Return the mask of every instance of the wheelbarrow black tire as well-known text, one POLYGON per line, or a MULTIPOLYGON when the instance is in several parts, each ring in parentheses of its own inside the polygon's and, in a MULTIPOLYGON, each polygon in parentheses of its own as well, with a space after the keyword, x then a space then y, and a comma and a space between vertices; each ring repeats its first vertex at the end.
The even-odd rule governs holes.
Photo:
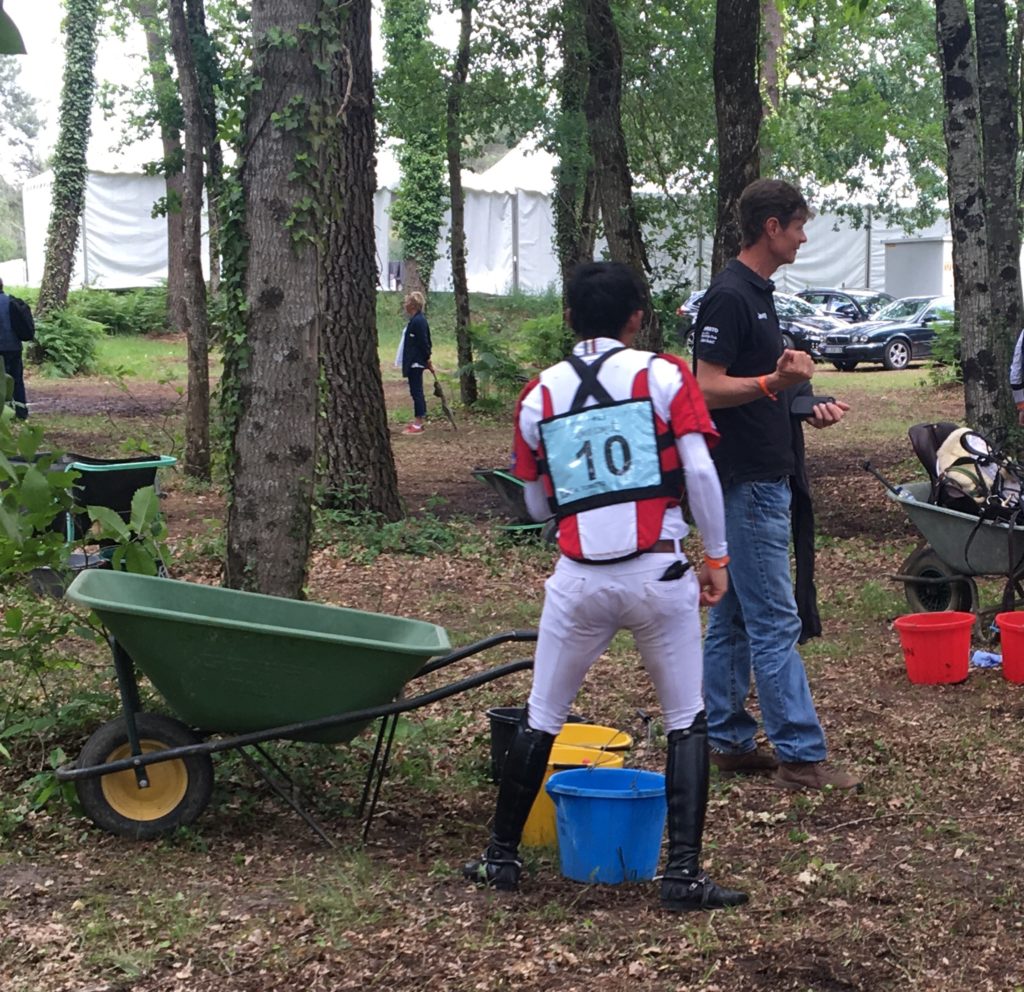
MULTIPOLYGON (((211 756, 200 754, 147 765, 150 788, 138 789, 134 770, 129 770, 76 781, 76 790, 85 814, 99 827, 111 833, 133 839, 148 839, 195 821, 207 806, 212 792, 213 772, 211 756)), ((199 739, 188 727, 176 720, 159 714, 137 713, 135 720, 143 753, 200 743, 199 739)), ((120 717, 105 724, 92 734, 81 751, 77 764, 79 768, 99 765, 129 757, 131 753, 125 719, 120 717)))
MULTIPOLYGON (((931 584, 904 581, 904 590, 908 604, 913 612, 922 613, 949 611, 970 611, 974 602, 969 581, 965 580, 931 584)), ((901 567, 901 574, 930 579, 952 577, 961 575, 945 563, 931 547, 922 547, 911 554, 901 567)))

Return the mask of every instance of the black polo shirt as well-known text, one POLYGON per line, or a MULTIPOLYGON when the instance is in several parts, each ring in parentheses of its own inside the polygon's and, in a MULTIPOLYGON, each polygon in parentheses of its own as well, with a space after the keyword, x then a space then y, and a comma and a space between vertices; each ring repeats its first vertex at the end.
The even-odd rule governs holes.
MULTIPOLYGON (((695 358, 727 369, 728 375, 739 378, 772 373, 783 350, 781 333, 773 299, 774 285, 734 258, 712 281, 700 304, 694 340, 695 358)), ((783 395, 777 401, 763 396, 743 405, 712 410, 712 416, 722 438, 711 451, 723 486, 744 482, 766 480, 792 475, 795 468, 788 403, 783 395)))

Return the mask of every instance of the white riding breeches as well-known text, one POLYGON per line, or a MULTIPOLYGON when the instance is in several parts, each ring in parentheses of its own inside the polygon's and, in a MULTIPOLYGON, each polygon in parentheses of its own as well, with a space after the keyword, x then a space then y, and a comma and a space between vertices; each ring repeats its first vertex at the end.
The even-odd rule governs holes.
POLYGON ((649 553, 615 564, 584 564, 562 556, 545 584, 545 598, 540 622, 529 708, 529 726, 555 735, 560 731, 588 671, 620 629, 630 629, 644 665, 653 682, 662 708, 665 732, 688 728, 703 707, 702 682, 701 628, 698 605, 699 586, 692 567, 679 579, 658 581, 669 565, 683 556, 670 553, 649 553))

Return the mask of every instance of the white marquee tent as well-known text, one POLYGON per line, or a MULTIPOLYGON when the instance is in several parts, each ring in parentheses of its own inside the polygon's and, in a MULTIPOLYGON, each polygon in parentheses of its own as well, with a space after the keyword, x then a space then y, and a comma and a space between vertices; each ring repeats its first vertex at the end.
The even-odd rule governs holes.
MULTIPOLYGON (((551 200, 553 157, 546 152, 519 147, 483 173, 464 172, 468 280, 471 291, 501 294, 511 291, 543 292, 559 283, 551 200)), ((96 170, 88 174, 85 208, 72 286, 120 288, 158 285, 166 276, 166 227, 162 218, 152 218, 152 206, 164 194, 163 180, 140 173, 96 170)), ((794 264, 781 269, 774 280, 781 290, 793 291, 811 284, 885 288, 886 243, 906 238, 912 232, 876 227, 854 229, 841 218, 819 214, 807 224, 808 239, 794 264)), ((50 211, 52 172, 26 182, 23 192, 28 284, 38 285, 42 276, 45 240, 50 211)), ((389 258, 391 205, 400 173, 388 146, 378 154, 378 186, 374 203, 375 234, 382 288, 390 288, 389 275, 398 259, 389 258)), ((691 259, 679 274, 698 287, 705 283, 711 255, 710 238, 692 246, 691 259)), ((432 275, 431 289, 451 290, 448 215, 439 240, 439 258, 432 275)), ((945 221, 917 235, 942 238, 949 233, 945 221)))

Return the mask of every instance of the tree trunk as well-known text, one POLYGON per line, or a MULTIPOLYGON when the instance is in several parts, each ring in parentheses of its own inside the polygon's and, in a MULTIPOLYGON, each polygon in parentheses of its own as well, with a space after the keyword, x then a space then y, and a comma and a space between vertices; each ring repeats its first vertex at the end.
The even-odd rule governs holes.
POLYGON ((203 142, 206 160, 205 181, 206 185, 209 257, 209 290, 212 295, 219 293, 221 265, 221 231, 220 200, 223 189, 223 156, 219 138, 214 84, 221 78, 215 52, 208 33, 203 0, 188 0, 186 13, 193 48, 203 120, 203 142))
POLYGON ((393 521, 402 516, 381 377, 376 322, 376 289, 378 278, 373 218, 375 179, 373 84, 371 60, 370 0, 351 0, 342 9, 338 43, 341 54, 323 56, 333 67, 324 77, 323 118, 328 129, 324 136, 318 214, 325 219, 326 232, 322 265, 323 366, 327 389, 320 434, 323 445, 325 503, 375 513, 393 521))
POLYGON ((718 0, 713 70, 714 75, 718 149, 718 180, 717 219, 712 258, 712 276, 739 253, 742 241, 739 222, 738 203, 742 190, 760 175, 759 146, 763 108, 758 86, 758 48, 760 24, 760 0, 718 0))
MULTIPOLYGON (((977 71, 969 16, 965 0, 936 0, 938 52, 944 99, 944 129, 947 151, 947 169, 952 240, 955 306, 960 332, 964 371, 966 418, 968 423, 979 428, 995 414, 995 408, 985 395, 972 358, 987 347, 990 331, 989 306, 989 262, 986 221, 983 158, 977 71)), ((1006 376, 1007 366, 1000 371, 1006 376)))
POLYGON ((184 219, 181 207, 183 193, 182 152, 180 129, 181 107, 176 83, 172 77, 167 59, 165 28, 154 3, 149 0, 143 0, 136 5, 136 14, 145 31, 150 76, 152 80, 163 154, 163 172, 165 179, 168 271, 167 280, 167 324, 173 331, 184 332, 187 326, 184 283, 184 219))
POLYGON ((420 292, 425 298, 428 294, 427 287, 421 276, 419 262, 407 255, 402 264, 402 292, 407 295, 413 292, 420 292))
POLYGON ((460 371, 460 396, 463 403, 469 406, 477 401, 478 393, 476 376, 466 367, 474 360, 470 335, 470 306, 466 262, 465 214, 464 193, 461 181, 461 155, 462 133, 461 119, 462 101, 469 69, 472 16, 475 0, 459 0, 461 16, 460 37, 448 93, 446 123, 448 173, 451 195, 451 254, 455 312, 455 330, 458 363, 460 371))
POLYGON ((645 320, 636 340, 637 348, 660 351, 662 347, 662 336, 657 316, 653 308, 648 280, 649 264, 632 197, 632 181, 621 123, 622 52, 617 29, 609 0, 583 0, 584 26, 589 56, 589 82, 585 105, 591 149, 598 178, 597 186, 604 229, 612 259, 631 265, 644 285, 645 320))
POLYGON ((762 0, 761 14, 764 26, 764 49, 761 61, 765 95, 768 106, 774 111, 778 110, 780 102, 780 88, 778 74, 779 53, 783 43, 783 35, 781 15, 777 0, 762 0))
POLYGON ((169 0, 168 9, 172 44, 177 66, 182 103, 185 146, 185 168, 181 211, 184 229, 183 256, 185 309, 187 320, 187 352, 188 384, 186 398, 185 446, 184 469, 186 475, 203 480, 210 479, 209 415, 210 411, 208 342, 209 330, 205 282, 202 266, 203 147, 204 121, 193 50, 182 0, 169 0))
MULTIPOLYGON (((580 0, 570 0, 563 7, 561 42, 562 62, 560 93, 560 117, 557 134, 558 159, 554 205, 554 221, 562 284, 562 311, 568 306, 565 291, 573 271, 579 264, 593 260, 598 214, 597 181, 587 133, 585 102, 588 85, 588 55, 580 0)), ((567 342, 571 344, 572 332, 567 330, 567 342)))
POLYGON ((87 151, 91 130, 91 114, 95 82, 94 68, 96 55, 98 8, 97 0, 67 0, 65 21, 65 62, 59 116, 59 132, 53 163, 52 211, 47 236, 44 270, 35 314, 41 317, 66 304, 79 233, 80 219, 84 209, 87 177, 87 151))
POLYGON ((308 135, 302 127, 289 127, 279 119, 284 108, 304 106, 317 94, 319 79, 305 26, 317 23, 319 0, 254 0, 251 17, 254 43, 253 83, 245 124, 247 156, 241 170, 249 249, 246 326, 247 359, 237 369, 237 416, 232 441, 232 492, 228 511, 226 581, 231 587, 290 597, 300 597, 307 572, 316 453, 316 426, 319 386, 316 252, 309 240, 294 240, 292 223, 310 188, 294 174, 298 155, 309 155, 308 135))
POLYGON ((1019 205, 1017 196, 1016 167, 1018 148, 1017 105, 1010 87, 1010 60, 1007 48, 1008 27, 1004 0, 974 0, 984 161, 985 206, 988 248, 990 325, 986 344, 976 352, 964 355, 964 381, 970 381, 975 412, 971 423, 985 434, 1004 435, 1005 429, 1017 419, 1007 373, 1015 340, 1024 322, 1020 267, 1019 205))

